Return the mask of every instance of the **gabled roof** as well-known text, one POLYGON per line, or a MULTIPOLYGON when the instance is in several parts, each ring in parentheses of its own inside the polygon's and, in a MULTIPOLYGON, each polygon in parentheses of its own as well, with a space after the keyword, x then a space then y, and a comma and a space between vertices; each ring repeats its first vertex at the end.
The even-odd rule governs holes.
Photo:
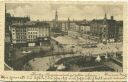
POLYGON ((30 18, 28 17, 12 17, 11 15, 10 19, 13 21, 18 21, 16 22, 21 21, 26 21, 24 22, 29 21, 30 21, 30 18))
POLYGON ((45 26, 49 27, 49 24, 45 22, 37 21, 30 21, 23 23, 24 22, 13 23, 12 26, 37 26, 42 27, 40 26, 45 26))
POLYGON ((116 20, 106 19, 95 19, 91 21, 91 24, 97 23, 98 24, 110 24, 113 23, 111 22, 116 23, 116 20))

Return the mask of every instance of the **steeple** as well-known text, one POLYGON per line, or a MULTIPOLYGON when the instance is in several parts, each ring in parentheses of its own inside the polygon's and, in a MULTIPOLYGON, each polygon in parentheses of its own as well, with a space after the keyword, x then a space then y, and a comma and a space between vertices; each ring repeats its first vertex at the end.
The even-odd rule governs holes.
POLYGON ((57 9, 55 15, 55 20, 58 21, 58 14, 57 9))
POLYGON ((105 16, 104 19, 107 19, 107 16, 105 12, 105 16))
POLYGON ((106 12, 104 17, 103 21, 104 19, 103 24, 107 24, 107 17, 106 12))
POLYGON ((5 14, 6 12, 6 4, 5 6, 5 14))
POLYGON ((70 28, 70 19, 68 17, 68 31, 70 28))
POLYGON ((70 19, 68 17, 68 22, 70 22, 70 19))

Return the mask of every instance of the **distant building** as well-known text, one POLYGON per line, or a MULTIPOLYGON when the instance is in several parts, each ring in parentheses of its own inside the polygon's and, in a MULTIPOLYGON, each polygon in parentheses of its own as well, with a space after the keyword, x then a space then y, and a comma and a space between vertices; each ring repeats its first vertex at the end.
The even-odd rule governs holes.
POLYGON ((117 25, 119 26, 119 30, 118 37, 119 35, 118 40, 122 42, 123 40, 123 21, 117 21, 117 25))
POLYGON ((81 21, 76 23, 79 25, 79 32, 84 34, 85 33, 86 34, 90 32, 90 23, 88 21, 84 20, 81 21))
POLYGON ((85 33, 86 33, 86 34, 90 32, 90 25, 80 25, 80 32, 85 33))
POLYGON ((74 22, 76 21, 71 21, 70 24, 70 29, 68 30, 77 31, 79 30, 79 26, 74 22))
POLYGON ((61 22, 62 26, 61 27, 62 32, 68 32, 68 25, 67 21, 61 22))
POLYGON ((55 19, 53 19, 53 28, 51 28, 52 34, 53 35, 61 35, 61 24, 58 20, 58 12, 56 10, 55 15, 55 19))
POLYGON ((68 17, 68 20, 62 20, 58 22, 62 25, 60 26, 61 28, 62 33, 67 34, 70 28, 70 19, 68 17))
POLYGON ((85 21, 86 20, 81 20, 77 21, 73 20, 72 22, 71 20, 69 24, 68 35, 74 37, 78 37, 83 36, 81 34, 89 33, 90 31, 90 27, 89 22, 85 21))
POLYGON ((37 38, 43 38, 51 36, 50 35, 50 27, 48 23, 37 21, 28 21, 30 22, 22 23, 14 23, 11 27, 12 39, 12 43, 16 44, 19 43, 27 43, 25 44, 30 43, 37 43, 35 42, 39 39, 37 38))
POLYGON ((90 25, 91 34, 94 36, 100 37, 100 40, 103 41, 117 41, 117 40, 119 36, 118 37, 119 33, 119 30, 120 26, 119 28, 117 21, 113 19, 115 18, 112 16, 111 15, 111 19, 107 19, 106 14, 105 15, 104 19, 95 20, 97 19, 92 20, 91 24, 90 25))

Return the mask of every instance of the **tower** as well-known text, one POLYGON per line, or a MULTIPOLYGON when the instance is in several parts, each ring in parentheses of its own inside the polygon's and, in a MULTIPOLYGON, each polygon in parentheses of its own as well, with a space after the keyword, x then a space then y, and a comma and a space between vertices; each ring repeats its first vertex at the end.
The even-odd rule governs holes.
POLYGON ((70 22, 70 19, 68 17, 68 22, 70 22))
POLYGON ((104 20, 105 19, 107 19, 107 16, 105 12, 104 20))
POLYGON ((106 12, 103 20, 103 22, 102 35, 102 41, 106 43, 108 38, 108 24, 107 15, 106 12))
POLYGON ((55 16, 55 21, 58 21, 58 13, 56 9, 55 16))
POLYGON ((106 24, 107 22, 107 14, 105 13, 103 21, 103 24, 106 24))
POLYGON ((68 31, 70 28, 70 19, 68 17, 68 31))
POLYGON ((55 16, 54 23, 55 31, 56 31, 60 30, 59 26, 58 17, 58 13, 56 9, 55 16))
POLYGON ((5 15, 7 13, 6 8, 6 4, 5 7, 5 15))

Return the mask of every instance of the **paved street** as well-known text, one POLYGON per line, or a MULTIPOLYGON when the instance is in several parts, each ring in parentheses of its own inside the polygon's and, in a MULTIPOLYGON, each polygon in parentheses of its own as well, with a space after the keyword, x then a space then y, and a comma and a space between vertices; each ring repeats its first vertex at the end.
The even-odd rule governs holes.
POLYGON ((49 67, 50 63, 50 59, 51 57, 49 55, 48 57, 36 58, 33 59, 28 62, 31 66, 33 71, 46 71, 49 67))
MULTIPOLYGON (((33 59, 29 61, 29 64, 32 66, 33 70, 37 70, 46 71, 49 67, 52 63, 53 64, 59 60, 63 58, 68 57, 81 56, 86 55, 88 56, 90 52, 91 54, 91 56, 97 57, 98 55, 102 55, 103 57, 103 53, 104 55, 107 51, 107 53, 116 52, 122 51, 122 43, 110 43, 105 45, 103 44, 98 44, 96 48, 83 48, 80 46, 78 46, 78 45, 73 48, 73 51, 78 53, 72 54, 67 54, 63 55, 63 54, 53 56, 49 56, 41 58, 34 58, 34 61, 33 59)), ((61 52, 66 51, 65 49, 69 50, 66 48, 68 47, 64 48, 64 50, 57 45, 54 45, 54 49, 53 52, 57 52, 59 51, 61 52)), ((67 38, 69 39, 70 38, 71 40, 71 37, 67 38)), ((68 37, 67 35, 66 37, 68 37)))
MULTIPOLYGON (((82 46, 78 44, 83 44, 81 43, 86 44, 87 44, 86 41, 91 42, 89 43, 94 43, 94 41, 86 39, 84 39, 80 37, 80 39, 76 39, 74 43, 74 38, 67 36, 60 36, 57 38, 53 38, 58 42, 60 42, 58 43, 64 45, 64 51, 73 50, 75 52, 81 52, 82 54, 86 54, 86 55, 90 53, 94 55, 96 55, 106 53, 112 53, 113 51, 113 53, 117 52, 121 52, 122 50, 122 43, 111 43, 105 44, 101 43, 97 44, 97 47, 93 48, 82 48, 82 46), (73 48, 71 47, 74 46, 73 48)), ((59 50, 59 46, 55 45, 55 49, 56 51, 61 50, 59 51, 63 50, 60 48, 59 50)))
MULTIPOLYGON (((39 70, 46 71, 49 67, 50 65, 55 63, 57 61, 63 58, 68 57, 81 56, 85 55, 87 56, 91 54, 91 56, 97 57, 99 55, 103 56, 104 55, 107 53, 116 52, 122 51, 122 43, 115 43, 101 44, 103 43, 97 44, 97 47, 93 48, 82 48, 82 46, 80 45, 78 45, 80 41, 84 43, 85 45, 84 40, 86 40, 82 38, 75 40, 74 39, 74 38, 67 36, 59 36, 57 41, 59 42, 59 40, 60 40, 64 42, 65 44, 62 44, 60 47, 60 42, 59 44, 59 45, 54 44, 53 47, 54 45, 54 49, 47 54, 48 55, 41 53, 43 54, 39 54, 43 56, 43 57, 38 58, 38 57, 35 58, 30 60, 28 63, 31 65, 33 70, 39 70), (75 54, 68 53, 70 52, 73 51, 75 54), (63 40, 67 41, 65 43, 63 40), (66 54, 63 53, 66 52, 66 54), (59 39, 62 38, 64 39, 59 39), (76 43, 77 41, 77 45, 76 43), (74 41, 76 42, 73 42, 74 41), (76 44, 73 44, 74 43, 76 44), (62 46, 63 45, 63 48, 62 46)), ((17 49, 16 53, 17 57, 16 55, 17 59, 20 58, 24 57, 25 55, 21 52, 23 51, 18 51, 17 49)), ((37 55, 36 53, 35 56, 37 55)))
MULTIPOLYGON (((122 10, 122 5, 117 7, 113 3, 113 6, 109 6, 104 8, 104 5, 97 5, 93 4, 94 8, 92 6, 86 5, 56 4, 52 3, 52 5, 50 4, 42 5, 44 4, 33 4, 27 5, 29 4, 22 5, 22 3, 17 4, 11 4, 13 5, 7 4, 5 6, 5 36, 4 40, 5 44, 4 46, 5 50, 4 49, 5 58, 4 56, 5 66, 6 70, 13 68, 12 70, 23 71, 45 71, 58 70, 65 69, 62 71, 89 71, 87 72, 98 70, 98 71, 102 70, 105 71, 112 67, 117 71, 122 71, 123 67, 123 30, 124 23, 123 18, 122 10), (25 6, 29 6, 29 12, 25 12, 18 14, 24 10, 25 6), (22 6, 22 9, 16 9, 22 6), (17 11, 13 13, 10 10, 17 11), (89 13, 85 11, 89 9, 89 13), (81 70, 77 70, 78 67, 81 70), (116 10, 119 12, 112 11, 116 10), (105 62, 105 64, 102 63, 105 62)), ((109 71, 114 71, 113 69, 109 71)))

